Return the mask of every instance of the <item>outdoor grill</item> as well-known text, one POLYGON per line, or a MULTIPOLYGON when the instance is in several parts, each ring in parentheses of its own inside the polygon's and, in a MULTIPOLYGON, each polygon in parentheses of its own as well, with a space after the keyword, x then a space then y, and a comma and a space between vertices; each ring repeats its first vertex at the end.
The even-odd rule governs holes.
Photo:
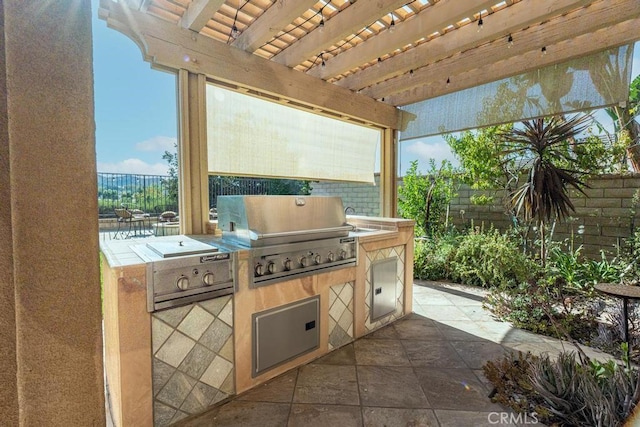
POLYGON ((250 249, 250 262, 253 270, 249 281, 252 287, 262 286, 285 280, 356 265, 357 259, 357 238, 348 235, 354 226, 347 224, 341 197, 297 196, 220 196, 217 203, 218 219, 218 226, 222 231, 222 239, 250 249))

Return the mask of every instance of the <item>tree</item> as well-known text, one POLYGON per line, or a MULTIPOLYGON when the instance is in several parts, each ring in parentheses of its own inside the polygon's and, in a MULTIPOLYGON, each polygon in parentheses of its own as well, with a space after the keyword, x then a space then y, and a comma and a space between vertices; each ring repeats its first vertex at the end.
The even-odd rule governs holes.
POLYGON ((526 173, 526 180, 511 194, 511 205, 516 212, 522 212, 526 220, 536 220, 539 225, 541 241, 541 260, 543 264, 546 257, 545 232, 545 225, 554 216, 561 219, 569 215, 569 211, 576 211, 569 195, 569 186, 583 193, 583 188, 588 187, 581 179, 585 172, 577 169, 576 159, 567 152, 566 145, 570 142, 577 144, 576 136, 588 128, 592 117, 577 115, 567 119, 561 116, 536 119, 522 122, 522 128, 515 127, 501 135, 505 142, 512 146, 507 154, 515 154, 527 160, 522 166, 522 171, 526 173))
POLYGON ((177 142, 174 146, 176 151, 172 153, 168 151, 165 151, 162 157, 163 160, 167 161, 169 167, 168 172, 169 177, 163 180, 163 183, 166 187, 170 205, 178 205, 178 165, 177 142))
POLYGON ((634 171, 640 173, 640 124, 637 120, 638 113, 640 112, 640 76, 637 76, 630 85, 629 100, 626 104, 613 106, 605 109, 605 110, 614 123, 614 130, 618 140, 622 141, 627 145, 629 159, 634 171))
MULTIPOLYGON (((466 131, 456 137, 452 134, 442 135, 461 164, 461 170, 460 179, 474 189, 483 189, 496 190, 506 188, 517 178, 514 160, 503 156, 507 148, 505 141, 499 135, 513 128, 511 124, 484 128, 474 132, 466 131)), ((485 202, 492 202, 491 198, 485 202)))
POLYGON ((455 171, 450 162, 443 160, 438 168, 434 160, 430 158, 429 167, 429 173, 422 175, 418 170, 418 160, 413 161, 403 179, 403 184, 398 190, 400 197, 398 203, 401 216, 405 218, 410 218, 416 220, 416 235, 433 235, 446 229, 448 222, 448 209, 450 201, 455 195, 456 188, 455 171))

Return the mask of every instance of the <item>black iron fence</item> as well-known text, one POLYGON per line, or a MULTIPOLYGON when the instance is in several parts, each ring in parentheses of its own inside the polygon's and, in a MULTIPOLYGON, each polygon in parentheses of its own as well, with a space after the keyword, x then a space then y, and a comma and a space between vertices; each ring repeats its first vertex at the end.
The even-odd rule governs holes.
MULTIPOLYGON (((114 209, 124 207, 131 209, 139 209, 152 215, 157 215, 166 210, 178 211, 178 187, 177 178, 168 176, 154 175, 106 173, 98 172, 98 192, 99 218, 106 218, 115 217, 114 209)), ((210 207, 217 207, 217 197, 221 195, 286 195, 309 194, 311 189, 308 181, 276 179, 216 176, 209 176, 209 199, 210 207)))

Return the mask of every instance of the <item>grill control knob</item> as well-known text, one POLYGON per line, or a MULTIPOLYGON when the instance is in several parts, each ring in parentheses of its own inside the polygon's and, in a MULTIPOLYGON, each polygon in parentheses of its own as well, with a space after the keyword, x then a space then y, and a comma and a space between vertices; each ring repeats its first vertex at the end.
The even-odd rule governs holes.
POLYGON ((341 250, 339 256, 341 260, 342 260, 346 259, 347 253, 345 250, 341 250))
POLYGON ((189 285, 189 278, 183 275, 177 279, 176 284, 177 288, 181 290, 185 290, 188 289, 189 285))
POLYGON ((286 259, 283 264, 284 265, 284 269, 288 271, 291 270, 292 264, 291 260, 290 259, 286 259))
POLYGON ((327 258, 329 262, 334 262, 335 260, 335 256, 332 251, 327 254, 327 258))
POLYGON ((304 256, 300 258, 300 265, 303 267, 307 267, 308 265, 308 260, 306 256, 304 256))
POLYGON ((267 271, 271 274, 272 274, 276 271, 275 264, 274 262, 269 262, 267 266, 267 271))
POLYGON ((258 276, 262 276, 264 273, 264 268, 262 264, 258 263, 255 267, 255 275, 258 276))
POLYGON ((316 265, 321 263, 322 261, 322 259, 320 255, 318 254, 316 254, 314 258, 314 261, 316 265))
POLYGON ((215 275, 211 272, 207 272, 203 275, 202 280, 203 284, 207 286, 210 286, 214 284, 215 280, 215 275))

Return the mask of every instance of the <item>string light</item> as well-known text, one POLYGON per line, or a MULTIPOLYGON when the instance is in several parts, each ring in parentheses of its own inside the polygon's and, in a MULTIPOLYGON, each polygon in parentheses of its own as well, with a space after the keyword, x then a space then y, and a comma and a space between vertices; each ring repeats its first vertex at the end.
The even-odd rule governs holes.
POLYGON ((448 76, 446 83, 447 86, 449 86, 451 82, 449 77, 448 76))
POLYGON ((375 64, 379 67, 382 62, 382 61, 381 57, 378 57, 377 60, 377 64, 375 64))
POLYGON ((394 32, 395 28, 395 22, 393 14, 391 14, 391 21, 389 26, 389 30, 392 34, 394 32))
POLYGON ((322 17, 318 26, 320 32, 322 32, 324 29, 325 23, 323 17, 322 17))
POLYGON ((478 28, 478 32, 482 30, 483 29, 483 25, 482 12, 479 13, 478 28))
POLYGON ((232 39, 236 39, 239 35, 239 31, 236 25, 235 24, 232 26, 231 33, 231 37, 232 39))
POLYGON ((409 78, 413 78, 414 76, 414 71, 411 69, 409 72, 409 78))
POLYGON ((544 45, 541 49, 541 53, 542 55, 546 55, 547 53, 546 45, 545 47, 544 45))
POLYGON ((323 53, 320 53, 319 55, 321 59, 321 67, 324 68, 325 68, 326 64, 324 58, 323 53))
POLYGON ((514 43, 513 38, 511 34, 510 33, 507 39, 508 47, 509 48, 511 48, 512 47, 514 43))

